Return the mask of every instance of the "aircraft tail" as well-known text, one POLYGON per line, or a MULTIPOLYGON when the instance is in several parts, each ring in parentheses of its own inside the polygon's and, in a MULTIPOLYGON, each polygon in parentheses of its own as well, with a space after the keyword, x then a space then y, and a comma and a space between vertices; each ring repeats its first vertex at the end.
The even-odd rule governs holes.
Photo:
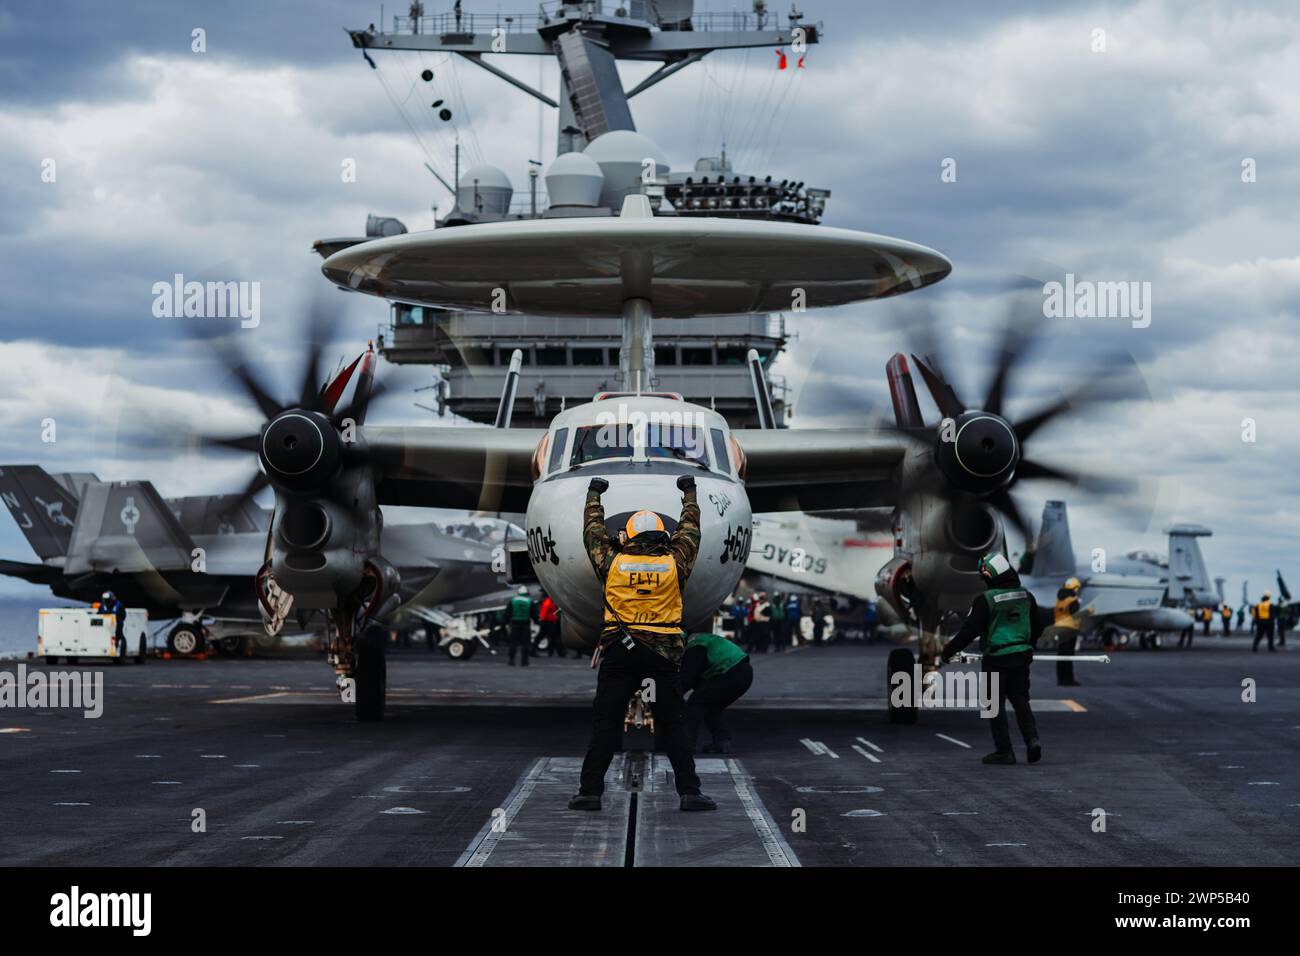
POLYGON ((69 549, 65 570, 69 575, 99 571, 131 573, 189 569, 194 543, 152 484, 146 481, 94 482, 86 485, 79 518, 69 549))
POLYGON ((36 554, 44 561, 65 556, 69 550, 78 510, 78 500, 62 485, 40 467, 34 465, 0 466, 0 497, 36 554))
POLYGON ((1040 528, 1036 541, 1029 573, 1036 578, 1058 578, 1062 581, 1077 574, 1077 566, 1070 534, 1066 502, 1049 500, 1045 502, 1040 528))
POLYGON ((1169 552, 1170 597, 1185 600, 1188 604, 1196 606, 1215 604, 1215 592, 1207 572, 1197 539, 1212 535, 1209 529, 1199 525, 1179 524, 1166 529, 1169 539, 1169 552))

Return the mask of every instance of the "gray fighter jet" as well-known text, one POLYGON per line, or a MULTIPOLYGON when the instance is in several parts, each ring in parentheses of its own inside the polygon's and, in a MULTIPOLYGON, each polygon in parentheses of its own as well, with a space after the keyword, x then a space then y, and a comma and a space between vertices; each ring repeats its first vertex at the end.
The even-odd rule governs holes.
MULTIPOLYGON (((278 608, 260 599, 255 577, 264 564, 271 514, 239 494, 163 498, 149 481, 104 482, 92 474, 49 474, 37 465, 0 466, 0 496, 40 561, 0 560, 0 573, 46 586, 57 596, 90 603, 110 589, 129 606, 146 608, 153 619, 178 619, 168 636, 169 650, 190 655, 204 650, 204 629, 198 619, 209 616, 216 621, 210 631, 225 649, 237 646, 247 637, 261 650, 275 645, 289 607, 278 608)), ((385 534, 385 551, 402 575, 401 603, 430 607, 501 591, 497 543, 448 532, 432 523, 390 525, 385 534)), ((299 624, 307 628, 311 621, 300 614, 299 624)))
POLYGON ((1040 605, 1048 608, 1056 601, 1057 591, 1068 578, 1077 577, 1083 585, 1079 599, 1082 607, 1092 606, 1095 612, 1085 619, 1085 633, 1099 633, 1113 643, 1117 628, 1143 633, 1182 632, 1194 623, 1187 609, 1219 606, 1218 597, 1211 586, 1197 540, 1212 533, 1200 525, 1177 524, 1165 529, 1169 537, 1169 558, 1147 551, 1134 550, 1117 559, 1098 554, 1079 564, 1073 549, 1065 501, 1046 501, 1034 549, 1026 555, 1028 570, 1021 582, 1033 592, 1040 605))

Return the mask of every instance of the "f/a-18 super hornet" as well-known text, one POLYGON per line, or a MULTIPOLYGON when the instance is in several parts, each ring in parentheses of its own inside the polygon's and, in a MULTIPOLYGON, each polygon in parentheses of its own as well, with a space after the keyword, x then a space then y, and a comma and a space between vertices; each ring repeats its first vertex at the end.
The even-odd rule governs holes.
POLYGON ((1079 563, 1073 549, 1065 501, 1050 500, 1045 503, 1039 532, 1023 561, 1022 583, 1034 593, 1041 606, 1051 606, 1066 579, 1077 578, 1082 585, 1078 599, 1081 606, 1093 611, 1081 619, 1083 632, 1100 634, 1107 645, 1117 643, 1118 628, 1141 633, 1182 632, 1194 623, 1187 610, 1221 604, 1210 582, 1197 540, 1212 533, 1200 525, 1177 524, 1165 529, 1170 541, 1168 558, 1146 551, 1130 551, 1120 558, 1110 558, 1103 551, 1079 563))
MULTIPOLYGON (((202 652, 207 641, 231 650, 250 640, 259 650, 274 647, 294 606, 260 571, 266 561, 271 515, 245 494, 163 498, 150 481, 102 481, 92 473, 50 475, 37 465, 0 466, 0 497, 40 561, 0 560, 0 573, 43 585, 58 597, 91 602, 110 589, 129 606, 146 608, 153 619, 177 619, 167 636, 168 648, 179 655, 202 652)), ((501 543, 446 532, 434 523, 395 524, 386 532, 386 552, 402 573, 401 603, 418 609, 501 591, 501 543)), ((337 401, 354 369, 361 368, 360 387, 368 388, 373 355, 370 351, 340 373, 322 393, 322 401, 337 401)), ((305 629, 315 626, 305 614, 296 622, 305 629)))

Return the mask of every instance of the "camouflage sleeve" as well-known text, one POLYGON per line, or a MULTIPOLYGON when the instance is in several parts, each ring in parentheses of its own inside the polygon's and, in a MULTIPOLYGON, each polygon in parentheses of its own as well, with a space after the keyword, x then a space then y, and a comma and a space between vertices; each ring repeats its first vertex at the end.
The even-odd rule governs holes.
POLYGON ((693 488, 683 495, 683 506, 677 528, 671 539, 670 549, 677 563, 679 584, 684 587, 693 569, 697 557, 701 539, 700 526, 700 512, 696 492, 693 488))
POLYGON ((599 493, 589 490, 584 511, 584 545, 595 570, 603 582, 615 554, 615 550, 606 527, 604 510, 599 493))

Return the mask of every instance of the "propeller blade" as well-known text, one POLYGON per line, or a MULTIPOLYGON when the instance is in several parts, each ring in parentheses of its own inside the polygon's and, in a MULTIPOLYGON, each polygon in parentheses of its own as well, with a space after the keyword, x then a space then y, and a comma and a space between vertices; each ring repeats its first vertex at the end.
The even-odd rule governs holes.
POLYGON ((1041 428, 1067 411, 1082 411, 1093 405, 1142 397, 1147 394, 1140 372, 1130 355, 1123 354, 1110 358, 1090 372, 1081 374, 1082 385, 1012 426, 1022 444, 1041 428))
POLYGON ((201 447, 208 448, 219 448, 256 453, 260 450, 261 442, 261 436, 257 434, 251 435, 227 437, 202 435, 197 438, 201 447))
POLYGON ((1034 538, 1027 522, 1015 501, 1006 489, 1002 489, 989 497, 988 502, 1009 520, 1027 544, 1034 538))
POLYGON ((283 406, 274 399, 270 395, 258 382, 247 365, 240 357, 229 357, 230 371, 243 385, 246 392, 252 399, 264 416, 269 419, 274 417, 283 411, 283 406))
POLYGON ((346 419, 350 418, 357 424, 363 424, 371 404, 388 391, 388 387, 383 381, 371 385, 369 391, 364 396, 355 396, 344 409, 335 413, 335 424, 340 425, 346 419))
POLYGON ((1006 293, 1007 301, 1005 306, 1001 340, 997 354, 997 363, 982 405, 982 410, 1002 416, 1008 381, 1013 378, 1012 372, 1020 366, 1026 354, 1034 347, 1043 327, 1040 299, 1028 295, 1023 287, 1014 287, 1006 293))
POLYGON ((270 479, 260 470, 254 474, 231 507, 231 510, 237 510, 247 503, 253 500, 258 493, 270 485, 270 479))
POLYGON ((318 305, 311 310, 307 324, 307 347, 298 392, 298 402, 300 407, 316 411, 324 410, 324 402, 320 368, 326 342, 327 326, 322 308, 318 305))
POLYGON ((1053 480, 1068 484, 1099 495, 1113 495, 1130 494, 1136 490, 1137 482, 1128 478, 1101 475, 1080 471, 1069 471, 1039 462, 1024 459, 1017 468, 1016 475, 1017 479, 1030 480, 1034 479, 1053 480))
POLYGON ((914 354, 912 358, 940 412, 946 418, 956 418, 965 411, 965 407, 933 358, 929 358, 928 362, 933 363, 934 367, 914 354))

